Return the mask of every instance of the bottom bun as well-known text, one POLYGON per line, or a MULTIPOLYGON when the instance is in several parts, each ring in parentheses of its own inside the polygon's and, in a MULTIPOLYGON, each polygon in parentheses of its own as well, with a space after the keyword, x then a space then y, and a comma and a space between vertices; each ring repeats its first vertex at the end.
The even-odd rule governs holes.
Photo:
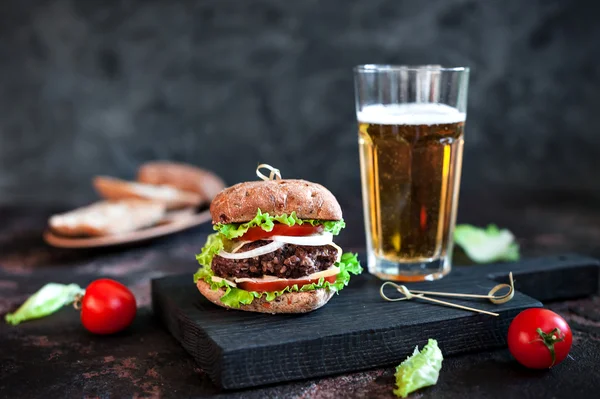
MULTIPOLYGON (((319 308, 326 304, 333 295, 335 291, 322 288, 320 289, 303 292, 291 292, 285 293, 271 301, 266 301, 264 297, 254 299, 252 303, 248 305, 241 305, 239 309, 245 311, 276 314, 279 313, 305 313, 310 312, 319 308)), ((198 280, 197 286, 201 294, 213 303, 226 308, 234 309, 222 303, 220 299, 225 293, 225 288, 221 288, 216 291, 212 290, 209 284, 202 280, 198 280)))

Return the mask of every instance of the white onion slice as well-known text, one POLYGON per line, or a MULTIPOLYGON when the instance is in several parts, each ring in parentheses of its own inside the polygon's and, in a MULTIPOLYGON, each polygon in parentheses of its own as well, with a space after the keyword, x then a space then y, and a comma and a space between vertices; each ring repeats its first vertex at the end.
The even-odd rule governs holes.
POLYGON ((222 250, 217 255, 227 259, 243 259, 256 257, 264 255, 275 251, 279 249, 284 246, 284 242, 278 242, 274 241, 268 244, 249 251, 237 253, 230 253, 222 250))
POLYGON ((330 232, 324 232, 317 235, 303 236, 279 236, 281 235, 272 236, 271 239, 278 242, 296 245, 305 246, 318 246, 327 245, 331 244, 333 238, 333 234, 330 232))
POLYGON ((337 251, 336 258, 336 262, 340 262, 342 254, 342 249, 336 244, 332 242, 329 245, 333 246, 337 251))

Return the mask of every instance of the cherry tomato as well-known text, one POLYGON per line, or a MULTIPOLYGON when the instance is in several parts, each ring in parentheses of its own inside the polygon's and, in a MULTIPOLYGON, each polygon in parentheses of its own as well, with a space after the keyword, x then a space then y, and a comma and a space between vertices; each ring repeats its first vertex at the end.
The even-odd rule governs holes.
POLYGON ((116 281, 109 279, 100 279, 91 283, 87 288, 81 303, 81 320, 84 327, 89 331, 96 334, 110 334, 118 332, 129 326, 132 322, 135 316, 137 308, 135 297, 127 287, 116 281))
POLYGON ((508 329, 508 348, 517 361, 529 368, 540 369, 549 368, 563 361, 568 354, 572 344, 572 332, 566 321, 559 315, 549 310, 541 308, 531 308, 522 312, 515 317, 508 329))
MULTIPOLYGON (((319 279, 283 279, 279 280, 265 282, 242 282, 237 284, 238 287, 244 290, 251 291, 263 292, 268 291, 277 291, 282 290, 289 286, 297 284, 299 288, 303 286, 308 284, 317 283, 319 279)), ((333 283, 336 281, 337 275, 333 275, 324 278, 324 280, 333 283)))
POLYGON ((323 231, 323 225, 313 226, 308 224, 289 226, 282 224, 275 224, 272 231, 268 232, 258 226, 250 228, 246 233, 239 238, 239 240, 254 241, 264 239, 275 235, 294 236, 306 236, 319 233, 323 231))

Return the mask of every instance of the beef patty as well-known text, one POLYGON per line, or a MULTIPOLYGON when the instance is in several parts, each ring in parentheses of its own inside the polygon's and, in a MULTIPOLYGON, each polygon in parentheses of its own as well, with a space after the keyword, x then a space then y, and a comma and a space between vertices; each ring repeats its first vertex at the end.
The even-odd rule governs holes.
MULTIPOLYGON (((337 249, 331 245, 315 246, 302 246, 286 244, 276 251, 257 257, 236 260, 223 258, 217 255, 212 260, 212 269, 216 276, 225 277, 251 278, 260 277, 266 274, 283 278, 300 278, 319 271, 328 269, 336 261, 337 249)), ((245 252, 267 244, 271 241, 259 240, 243 246, 238 252, 245 252)))

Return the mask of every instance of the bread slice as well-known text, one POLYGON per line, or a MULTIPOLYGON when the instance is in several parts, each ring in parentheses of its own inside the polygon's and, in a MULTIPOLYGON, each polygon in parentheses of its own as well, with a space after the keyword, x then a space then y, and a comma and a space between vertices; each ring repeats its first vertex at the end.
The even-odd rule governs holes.
POLYGON ((58 234, 73 237, 82 236, 101 236, 121 234, 133 231, 156 224, 162 219, 166 211, 164 203, 135 199, 126 199, 115 201, 100 201, 88 206, 79 208, 69 212, 52 216, 49 220, 49 227, 58 234))
MULTIPOLYGON (((251 304, 247 305, 242 305, 238 310, 263 313, 279 314, 282 313, 306 313, 317 309, 325 305, 331 298, 335 292, 332 290, 323 288, 312 291, 298 292, 289 292, 282 295, 269 302, 262 298, 255 298, 251 304)), ((202 280, 198 280, 197 286, 201 294, 213 303, 222 307, 233 309, 221 302, 220 299, 226 292, 224 287, 214 292, 211 288, 209 284, 202 280)))
POLYGON ((340 220, 342 216, 342 210, 334 195, 322 185, 302 180, 282 180, 254 181, 237 184, 222 191, 213 200, 210 207, 213 223, 239 223, 249 221, 255 217, 258 209, 272 215, 290 214, 294 212, 301 219, 340 220))
POLYGON ((99 176, 94 178, 93 184, 98 193, 106 199, 115 200, 130 198, 144 199, 164 203, 167 209, 176 209, 191 206, 199 206, 203 201, 202 196, 196 193, 185 191, 166 185, 153 185, 134 182, 130 182, 115 178, 103 176, 99 176))
POLYGON ((202 198, 203 202, 209 203, 217 194, 225 188, 224 182, 217 176, 210 172, 191 165, 165 161, 146 162, 139 168, 138 173, 137 180, 142 183, 157 185, 167 185, 181 190, 199 194, 202 198))

